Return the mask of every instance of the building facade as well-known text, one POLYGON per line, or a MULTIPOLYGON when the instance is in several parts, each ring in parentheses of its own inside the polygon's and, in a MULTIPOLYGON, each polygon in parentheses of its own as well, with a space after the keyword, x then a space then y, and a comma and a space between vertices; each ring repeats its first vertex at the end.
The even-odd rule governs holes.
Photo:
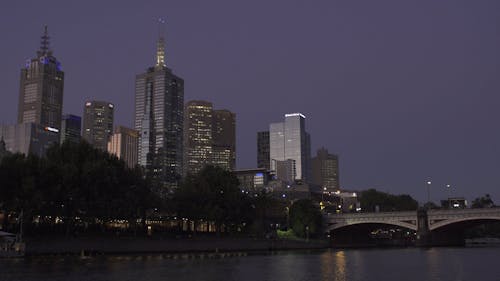
POLYGON ((213 117, 213 123, 212 127, 213 133, 213 145, 212 164, 231 171, 235 169, 236 163, 236 115, 232 111, 221 109, 223 110, 214 110, 213 117))
POLYGON ((263 131, 257 133, 257 167, 260 168, 265 168, 266 170, 270 170, 270 140, 269 131, 263 131))
POLYGON ((113 130, 114 108, 114 104, 104 101, 87 101, 84 106, 83 123, 83 133, 82 135, 83 139, 95 147, 103 151, 107 151, 108 142, 112 134, 113 130))
POLYGON ((23 123, 12 125, 0 126, 0 137, 5 143, 6 150, 15 153, 21 153, 27 155, 32 154, 40 157, 44 156, 47 150, 52 146, 58 144, 59 140, 59 133, 54 129, 49 127, 45 127, 40 124, 34 123, 23 123))
POLYGON ((303 181, 307 180, 309 174, 310 148, 310 136, 305 130, 305 116, 300 113, 293 113, 289 114, 285 114, 285 118, 284 122, 270 124, 269 137, 270 135, 270 170, 275 172, 277 177, 280 178, 281 176, 278 172, 278 163, 281 161, 287 161, 281 163, 287 163, 287 169, 280 169, 288 172, 285 178, 290 178, 289 173, 291 172, 295 181, 303 181))
POLYGON ((165 64, 165 44, 164 39, 161 35, 157 43, 156 64, 145 72, 136 76, 135 85, 135 115, 134 128, 139 132, 138 163, 145 168, 147 174, 164 188, 160 192, 167 192, 172 188, 177 187, 183 171, 183 130, 184 96, 184 80, 177 76, 165 64))
POLYGON ((129 168, 133 168, 137 165, 138 161, 138 143, 139 133, 135 130, 121 126, 117 126, 115 130, 108 143, 108 152, 115 155, 126 163, 129 168))
POLYGON ((184 174, 194 174, 203 169, 203 167, 209 164, 219 166, 228 170, 234 170, 236 159, 236 151, 235 114, 227 110, 214 110, 211 102, 194 100, 186 103, 184 126, 185 131, 184 138, 184 157, 185 169, 184 174))
POLYGON ((62 119, 60 133, 60 143, 62 143, 66 141, 69 141, 75 143, 79 143, 81 140, 81 117, 79 116, 68 114, 66 114, 62 116, 62 119))
POLYGON ((19 100, 18 105, 18 123, 35 123, 45 127, 59 131, 61 123, 63 100, 64 73, 62 70, 60 62, 55 58, 49 44, 49 38, 46 26, 45 31, 41 39, 41 45, 36 57, 27 61, 25 67, 21 70, 19 100))
POLYGON ((200 101, 194 100, 186 103, 185 107, 184 132, 184 174, 195 174, 202 170, 205 165, 211 164, 213 149, 213 132, 212 128, 213 124, 213 108, 212 103, 205 101, 200 101))
POLYGON ((339 166, 338 155, 330 154, 327 149, 321 148, 317 151, 317 155, 311 159, 312 173, 312 183, 321 187, 325 191, 330 192, 334 192, 340 190, 339 175, 339 166))

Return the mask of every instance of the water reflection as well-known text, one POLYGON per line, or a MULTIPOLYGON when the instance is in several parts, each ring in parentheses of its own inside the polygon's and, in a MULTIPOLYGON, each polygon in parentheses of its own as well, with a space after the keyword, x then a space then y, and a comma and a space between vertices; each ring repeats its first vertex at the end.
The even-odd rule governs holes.
POLYGON ((439 248, 426 250, 409 248, 386 250, 379 249, 367 250, 331 250, 319 252, 287 252, 270 255, 253 255, 210 259, 192 258, 174 259, 159 255, 146 256, 102 257, 93 257, 86 259, 75 257, 55 257, 33 258, 22 260, 0 260, 0 281, 6 280, 13 281, 20 280, 31 281, 40 280, 63 281, 98 281, 102 280, 111 281, 144 280, 157 281, 174 280, 178 281, 197 280, 279 281, 330 280, 342 281, 349 280, 421 281, 490 280, 498 280, 498 260, 500 260, 500 248, 486 248, 473 249, 463 248, 439 248))
POLYGON ((335 273, 336 280, 340 280, 343 281, 347 280, 346 275, 346 261, 345 252, 343 251, 337 251, 335 255, 336 272, 335 273))

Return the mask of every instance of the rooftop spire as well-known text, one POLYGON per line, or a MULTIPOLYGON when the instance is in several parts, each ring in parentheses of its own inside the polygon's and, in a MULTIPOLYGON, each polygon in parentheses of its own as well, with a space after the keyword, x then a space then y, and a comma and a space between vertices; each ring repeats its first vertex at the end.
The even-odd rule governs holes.
POLYGON ((158 19, 159 31, 159 35, 157 43, 156 62, 156 66, 159 67, 164 67, 166 66, 165 61, 165 43, 164 34, 165 24, 165 20, 161 18, 158 19))
POLYGON ((49 40, 50 38, 48 34, 48 28, 46 24, 44 27, 44 33, 41 37, 41 43, 39 51, 37 52, 38 56, 48 56, 52 55, 52 51, 50 49, 50 42, 49 40))

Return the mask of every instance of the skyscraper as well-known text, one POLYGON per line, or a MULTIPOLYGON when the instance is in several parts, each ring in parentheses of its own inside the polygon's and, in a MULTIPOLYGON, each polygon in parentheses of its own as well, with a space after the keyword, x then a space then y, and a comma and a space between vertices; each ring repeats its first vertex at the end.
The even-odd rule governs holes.
POLYGON ((129 168, 133 168, 137 165, 138 133, 137 131, 132 129, 121 126, 117 126, 115 130, 108 143, 108 152, 115 155, 126 163, 129 168))
POLYGON ((269 131, 263 131, 257 133, 257 167, 260 168, 265 168, 268 172, 270 169, 270 138, 269 131))
MULTIPOLYGON (((307 179, 309 172, 310 144, 310 136, 305 130, 305 116, 300 113, 292 113, 290 114, 285 114, 285 121, 280 123, 274 123, 270 124, 270 166, 271 170, 276 172, 281 171, 288 171, 285 178, 290 178, 289 173, 293 173, 293 178, 297 181, 302 181, 307 179), (280 167, 287 167, 286 169, 282 168, 278 169, 278 163, 280 167), (281 164, 280 161, 287 161, 281 164)), ((280 178, 279 173, 276 177, 280 178)))
POLYGON ((41 44, 40 48, 37 52, 37 57, 27 61, 25 67, 21 70, 19 99, 18 108, 18 123, 35 123, 47 128, 59 131, 61 124, 63 97, 64 73, 62 70, 60 62, 53 56, 53 52, 50 48, 47 26, 45 26, 45 30, 41 40, 41 44))
POLYGON ((104 101, 87 101, 84 106, 83 125, 83 139, 97 148, 103 151, 107 151, 107 145, 110 137, 111 137, 113 129, 114 109, 114 104, 104 101))
POLYGON ((79 116, 68 114, 66 114, 62 116, 62 120, 60 132, 60 143, 63 143, 65 141, 70 141, 74 143, 79 143, 81 139, 81 117, 79 116))
POLYGON ((212 127, 213 133, 213 145, 212 164, 231 171, 235 169, 236 161, 236 118, 235 113, 231 112, 232 111, 221 109, 223 110, 214 110, 213 115, 213 123, 212 127))
POLYGON ((186 103, 185 107, 184 136, 184 174, 195 174, 202 170, 204 166, 211 163, 212 156, 213 134, 212 128, 213 118, 213 112, 212 103, 204 101, 193 100, 186 103))
POLYGON ((194 174, 200 171, 204 166, 209 164, 219 166, 228 170, 234 170, 236 161, 235 152, 235 114, 228 110, 214 110, 211 102, 194 100, 187 102, 185 107, 184 136, 184 156, 185 174, 194 174))
MULTIPOLYGON (((165 188, 177 187, 182 174, 183 152, 183 118, 184 96, 184 80, 177 76, 165 64, 165 42, 162 29, 164 22, 160 20, 160 36, 157 43, 156 64, 145 72, 136 76, 135 87, 135 118, 134 127, 140 134, 138 152, 138 161, 141 166, 145 167, 146 173, 165 188)), ((163 189, 162 193, 168 190, 163 189)))
POLYGON ((339 179, 339 171, 338 156, 334 154, 330 154, 327 149, 322 148, 317 151, 317 156, 312 158, 311 162, 312 170, 312 183, 327 189, 325 190, 329 192, 336 191, 340 190, 339 179))

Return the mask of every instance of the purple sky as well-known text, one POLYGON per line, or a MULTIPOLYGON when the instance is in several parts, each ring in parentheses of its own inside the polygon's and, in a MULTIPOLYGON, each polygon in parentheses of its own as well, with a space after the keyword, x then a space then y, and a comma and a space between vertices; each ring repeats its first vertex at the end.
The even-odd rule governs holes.
POLYGON ((267 129, 269 123, 282 120, 284 113, 301 112, 306 115, 306 126, 312 137, 313 154, 321 145, 340 155, 341 186, 348 189, 374 188, 396 194, 408 193, 419 200, 426 199, 425 180, 432 179, 432 200, 449 196, 464 196, 470 200, 489 192, 496 203, 500 203, 500 59, 498 53, 500 49, 500 2, 496 0, 394 0, 262 1, 213 0, 209 1, 69 1, 34 0, 30 1, 3 1, 0 5, 0 94, 0 123, 7 124, 16 122, 20 70, 26 60, 36 54, 44 24, 48 25, 54 54, 62 63, 65 74, 64 112, 81 115, 85 99, 107 100, 116 104, 115 125, 132 126, 135 75, 153 65, 158 16, 166 18, 167 65, 185 80, 185 100, 200 99, 212 101, 216 108, 225 108, 237 113, 237 168, 256 167, 256 132, 267 129), (452 184, 453 190, 446 192, 444 184, 452 184))

